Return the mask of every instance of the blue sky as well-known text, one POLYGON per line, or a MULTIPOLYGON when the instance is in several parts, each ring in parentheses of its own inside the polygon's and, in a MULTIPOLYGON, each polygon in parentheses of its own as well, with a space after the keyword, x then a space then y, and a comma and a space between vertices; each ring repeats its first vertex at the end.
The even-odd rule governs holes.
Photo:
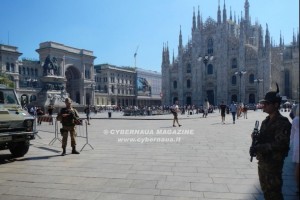
MULTIPOLYGON (((1 18, 0 43, 12 45, 18 47, 19 52, 23 53, 22 57, 38 59, 37 50, 41 42, 52 41, 76 48, 91 50, 97 58, 94 64, 108 63, 119 66, 135 66, 134 54, 138 46, 136 61, 137 67, 161 72, 161 57, 163 44, 168 42, 169 50, 177 55, 179 29, 181 25, 183 37, 183 44, 186 44, 191 35, 193 8, 197 13, 199 5, 204 22, 210 16, 216 20, 217 16, 218 0, 93 0, 0 0, 1 5, 0 20, 1 18)), ((252 24, 257 20, 265 30, 267 22, 270 34, 277 45, 279 42, 280 30, 286 44, 292 42, 293 30, 297 35, 299 28, 299 0, 249 0, 252 24)), ((231 6, 232 15, 235 11, 237 17, 244 13, 244 0, 225 0, 228 18, 231 6)), ((223 10, 224 0, 220 0, 221 10, 223 10)))

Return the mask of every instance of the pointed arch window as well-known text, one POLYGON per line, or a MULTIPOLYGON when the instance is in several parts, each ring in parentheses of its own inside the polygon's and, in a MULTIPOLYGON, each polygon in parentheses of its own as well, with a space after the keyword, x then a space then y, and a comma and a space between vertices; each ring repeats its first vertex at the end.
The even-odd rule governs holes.
POLYGON ((234 58, 231 60, 231 67, 233 68, 237 68, 237 60, 238 59, 234 58))
POLYGON ((187 73, 191 73, 191 64, 189 62, 187 65, 187 70, 186 71, 187 73))
POLYGON ((211 64, 210 63, 207 67, 207 73, 208 75, 213 74, 213 65, 211 64))
POLYGON ((213 54, 213 39, 211 38, 209 38, 207 42, 207 53, 209 54, 213 54))
POLYGON ((236 85, 237 83, 236 76, 234 76, 236 75, 232 76, 231 81, 232 85, 236 85))
POLYGON ((253 84, 254 82, 254 74, 250 74, 249 77, 249 83, 253 84))
POLYGON ((191 88, 191 80, 189 78, 187 81, 187 88, 191 88))
POLYGON ((173 81, 173 88, 176 89, 177 89, 177 81, 173 81))

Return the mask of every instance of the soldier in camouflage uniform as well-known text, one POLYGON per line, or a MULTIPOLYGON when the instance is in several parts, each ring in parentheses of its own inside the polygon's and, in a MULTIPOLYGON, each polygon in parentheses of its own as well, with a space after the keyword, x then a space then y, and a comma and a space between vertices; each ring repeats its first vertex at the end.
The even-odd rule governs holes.
POLYGON ((255 147, 251 147, 249 150, 256 153, 256 157, 258 161, 258 171, 259 179, 262 191, 263 191, 265 200, 283 200, 282 189, 283 180, 282 179, 282 171, 284 163, 284 160, 287 155, 289 150, 290 132, 291 128, 291 124, 287 118, 282 116, 279 111, 281 100, 279 93, 278 84, 277 87, 277 92, 273 91, 266 94, 264 99, 259 102, 263 105, 263 111, 270 115, 263 121, 260 129, 260 133, 258 137, 258 143, 255 147))
POLYGON ((61 109, 60 113, 58 114, 57 119, 59 121, 61 121, 62 125, 61 133, 63 138, 62 139, 62 147, 63 151, 61 155, 63 156, 66 155, 66 149, 68 136, 68 132, 70 132, 71 142, 72 150, 72 154, 79 154, 78 150, 77 152, 76 149, 76 142, 75 138, 76 134, 75 129, 75 120, 79 120, 79 116, 76 110, 71 105, 72 101, 70 98, 66 98, 65 101, 66 107, 61 109))

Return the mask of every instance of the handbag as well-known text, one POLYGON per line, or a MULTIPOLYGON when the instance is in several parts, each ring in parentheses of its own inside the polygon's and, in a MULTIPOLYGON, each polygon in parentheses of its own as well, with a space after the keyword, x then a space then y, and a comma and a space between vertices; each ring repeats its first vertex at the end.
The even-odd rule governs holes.
POLYGON ((173 108, 170 109, 170 110, 172 114, 173 114, 177 113, 175 109, 173 108))

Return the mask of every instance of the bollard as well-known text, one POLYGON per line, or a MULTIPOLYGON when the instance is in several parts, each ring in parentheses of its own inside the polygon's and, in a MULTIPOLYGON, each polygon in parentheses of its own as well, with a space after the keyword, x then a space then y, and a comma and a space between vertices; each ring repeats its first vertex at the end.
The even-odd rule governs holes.
POLYGON ((111 118, 112 114, 111 112, 108 112, 108 118, 111 118))

